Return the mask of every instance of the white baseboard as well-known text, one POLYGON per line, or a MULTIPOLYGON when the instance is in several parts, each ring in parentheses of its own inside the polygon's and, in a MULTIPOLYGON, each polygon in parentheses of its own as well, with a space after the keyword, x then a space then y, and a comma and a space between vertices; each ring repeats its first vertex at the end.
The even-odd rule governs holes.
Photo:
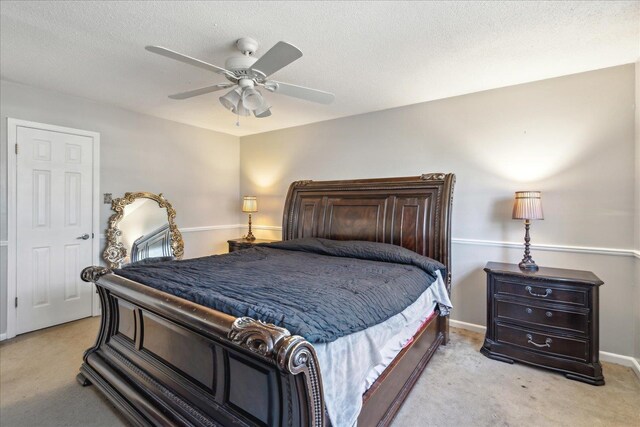
POLYGON ((452 319, 449 320, 450 326, 467 330, 478 333, 484 334, 486 331, 486 327, 481 325, 474 324, 460 321, 452 319))
POLYGON ((1 335, 0 333, 0 341, 2 341, 6 340, 6 333, 2 333, 1 335))
MULTIPOLYGON (((640 364, 637 358, 603 351, 600 351, 600 360, 605 362, 612 363, 628 367, 630 367, 638 377, 640 380, 640 364)), ((486 327, 481 325, 464 322, 452 319, 449 320, 450 326, 471 331, 474 332, 484 334, 486 331, 486 327)))
POLYGON ((617 364, 631 368, 640 380, 640 364, 636 358, 603 351, 600 351, 600 360, 605 362, 617 364))

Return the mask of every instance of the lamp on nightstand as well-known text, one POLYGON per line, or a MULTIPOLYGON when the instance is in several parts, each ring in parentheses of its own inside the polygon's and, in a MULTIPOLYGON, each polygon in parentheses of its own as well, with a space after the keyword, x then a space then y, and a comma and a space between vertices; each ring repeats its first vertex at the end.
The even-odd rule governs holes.
POLYGON ((243 199, 242 211, 249 214, 248 227, 249 227, 248 234, 244 238, 247 240, 252 241, 256 239, 252 232, 251 212, 257 212, 257 198, 254 196, 244 196, 243 199))
POLYGON ((522 260, 519 264, 520 269, 524 270, 537 271, 538 267, 530 254, 530 240, 529 229, 531 220, 540 220, 544 219, 541 201, 541 191, 516 191, 512 217, 514 219, 525 220, 525 247, 524 256, 522 260))

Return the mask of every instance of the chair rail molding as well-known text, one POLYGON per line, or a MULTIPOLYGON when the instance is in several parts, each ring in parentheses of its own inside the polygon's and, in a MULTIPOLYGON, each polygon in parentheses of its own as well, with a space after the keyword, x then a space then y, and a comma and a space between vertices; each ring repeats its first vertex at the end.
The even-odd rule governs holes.
POLYGON ((179 229, 181 233, 186 233, 199 232, 215 230, 220 230, 237 229, 243 226, 239 224, 224 224, 222 225, 210 225, 206 226, 186 227, 180 227, 179 229))
MULTIPOLYGON (((180 228, 179 230, 183 233, 196 232, 214 230, 221 230, 242 228, 246 228, 249 226, 246 224, 231 224, 227 225, 214 225, 206 226, 190 227, 180 228)), ((282 227, 280 226, 258 225, 252 224, 252 229, 267 230, 282 230, 282 227)))
MULTIPOLYGON (((540 251, 579 253, 613 256, 625 256, 634 257, 640 260, 640 250, 631 249, 611 248, 551 244, 531 244, 531 248, 540 251)), ((467 245, 508 248, 521 249, 523 245, 521 242, 513 242, 493 240, 472 239, 462 238, 451 238, 452 244, 461 245, 467 245)), ((186 233, 201 232, 217 230, 246 229, 248 224, 224 224, 220 225, 213 225, 189 227, 179 227, 180 233, 186 233)), ((265 225, 257 225, 253 224, 252 228, 258 230, 281 231, 283 226, 265 225)), ((6 241, 0 241, 0 246, 6 246, 6 241)), ((101 234, 99 238, 104 239, 104 234, 101 234)))
MULTIPOLYGON (((531 244, 532 249, 543 251, 580 253, 615 256, 630 256, 640 259, 640 250, 631 249, 611 248, 549 244, 531 244)), ((457 238, 451 238, 452 244, 498 247, 521 249, 524 245, 520 242, 512 242, 492 240, 457 238)), ((264 225, 257 225, 253 224, 252 227, 258 230, 282 230, 282 226, 264 225)), ((247 228, 247 224, 240 224, 235 226, 226 226, 230 228, 247 228)))
MULTIPOLYGON (((549 244, 531 244, 531 248, 540 251, 564 252, 581 253, 616 256, 630 256, 640 258, 640 251, 632 249, 610 248, 565 245, 549 244)), ((452 243, 466 245, 487 246, 522 249, 523 244, 519 242, 513 242, 473 239, 457 238, 452 238, 452 243)))

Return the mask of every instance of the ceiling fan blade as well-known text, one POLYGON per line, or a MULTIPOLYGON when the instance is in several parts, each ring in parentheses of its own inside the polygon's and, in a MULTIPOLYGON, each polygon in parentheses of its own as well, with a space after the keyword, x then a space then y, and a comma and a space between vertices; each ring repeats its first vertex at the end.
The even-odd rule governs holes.
POLYGON ((229 71, 225 69, 205 62, 179 53, 163 47, 159 46, 146 46, 145 49, 149 51, 166 57, 172 59, 191 65, 210 71, 220 74, 227 75, 235 78, 235 76, 229 71))
POLYGON ((179 93, 175 94, 169 95, 169 98, 179 100, 187 99, 193 97, 213 92, 224 89, 229 88, 236 85, 233 83, 221 83, 223 84, 218 84, 189 91, 179 93))
POLYGON ((271 90, 270 86, 273 88, 273 92, 276 93, 322 104, 329 104, 334 101, 335 95, 331 93, 319 90, 304 87, 286 83, 278 82, 270 80, 265 87, 271 90))
POLYGON ((285 67, 302 56, 302 52, 294 46, 286 42, 280 41, 258 59, 251 67, 251 69, 259 71, 265 75, 266 77, 285 67))

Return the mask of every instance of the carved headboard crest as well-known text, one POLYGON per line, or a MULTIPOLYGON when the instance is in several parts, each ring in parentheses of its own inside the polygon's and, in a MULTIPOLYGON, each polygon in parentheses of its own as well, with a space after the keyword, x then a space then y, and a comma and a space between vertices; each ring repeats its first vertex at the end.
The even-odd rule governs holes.
POLYGON ((451 244, 451 215, 455 174, 429 173, 414 177, 330 181, 297 181, 292 183, 288 191, 283 218, 283 240, 306 237, 318 237, 339 240, 363 240, 395 244, 440 261, 450 270, 451 244))

